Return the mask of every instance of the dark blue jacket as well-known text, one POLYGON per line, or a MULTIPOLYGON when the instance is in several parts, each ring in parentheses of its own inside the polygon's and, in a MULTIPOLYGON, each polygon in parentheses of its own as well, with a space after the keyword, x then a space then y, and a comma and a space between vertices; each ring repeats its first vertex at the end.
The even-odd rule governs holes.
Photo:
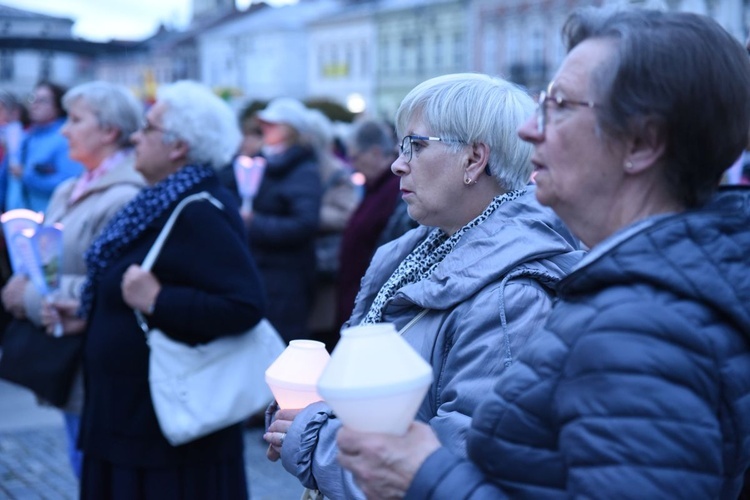
MULTIPOLYGON (((131 264, 141 263, 171 212, 170 208, 148 228, 104 273, 96 288, 93 306, 89 319, 84 357, 86 395, 80 439, 84 452, 96 458, 124 466, 164 467, 242 457, 243 447, 240 425, 233 426, 179 447, 172 447, 161 434, 151 401, 148 380, 149 347, 132 311, 123 301, 120 283, 124 272, 131 264)), ((199 201, 187 205, 178 218, 153 268, 153 272, 163 285, 148 325, 160 329, 173 338, 189 343, 207 342, 219 336, 244 332, 263 318, 264 300, 259 275, 246 243, 246 236, 236 203, 227 190, 213 177, 202 182, 183 196, 206 190, 225 205, 222 211, 209 202, 199 201)))
POLYGON ((268 297, 268 319, 286 340, 309 337, 307 326, 315 280, 315 239, 319 225, 319 218, 322 190, 318 164, 314 153, 308 148, 294 146, 279 155, 269 158, 263 179, 253 203, 253 217, 249 230, 251 247, 264 281, 268 297))
POLYGON ((543 330, 531 339, 516 363, 503 374, 492 393, 475 413, 467 445, 471 462, 455 458, 443 449, 430 456, 413 480, 408 498, 630 498, 737 499, 745 469, 750 465, 750 190, 735 189, 720 194, 706 208, 664 218, 612 245, 601 255, 591 255, 559 285, 561 301, 555 306, 543 330))

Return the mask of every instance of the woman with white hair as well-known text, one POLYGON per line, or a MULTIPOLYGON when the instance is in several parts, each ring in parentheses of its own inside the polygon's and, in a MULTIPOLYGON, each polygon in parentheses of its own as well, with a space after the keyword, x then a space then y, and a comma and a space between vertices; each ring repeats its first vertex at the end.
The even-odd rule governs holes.
POLYGON ((228 106, 203 85, 185 80, 159 89, 155 105, 147 112, 145 125, 131 136, 136 149, 136 168, 150 184, 113 218, 86 254, 87 276, 80 302, 81 319, 73 317, 77 303, 59 307, 67 330, 86 328, 86 343, 84 355, 86 394, 80 441, 84 454, 81 498, 194 498, 233 499, 248 497, 240 423, 180 446, 171 446, 160 431, 150 396, 148 377, 149 349, 133 311, 141 311, 151 328, 158 328, 174 339, 192 345, 250 329, 263 317, 264 300, 259 276, 247 246, 236 200, 220 184, 215 171, 230 160, 242 139, 234 117, 228 106), (187 196, 205 191, 222 203, 223 209, 204 201, 189 204, 183 209, 150 272, 133 263, 141 263, 177 204, 187 196))
MULTIPOLYGON (((574 240, 551 211, 538 205, 528 185, 532 168, 530 161, 531 147, 520 140, 515 131, 535 106, 527 93, 507 81, 479 74, 454 74, 434 78, 419 85, 406 96, 396 114, 397 132, 402 136, 400 156, 392 163, 392 171, 400 177, 401 192, 410 216, 421 225, 378 250, 363 280, 351 318, 344 326, 391 322, 399 330, 425 310, 426 314, 401 335, 432 365, 434 381, 416 417, 429 424, 453 452, 465 456, 465 437, 474 409, 494 384, 500 373, 513 361, 528 337, 543 321, 553 302, 552 286, 562 278, 581 257, 574 240)), ((281 458, 285 469, 299 478, 305 487, 319 490, 328 498, 362 497, 350 477, 337 462, 335 436, 341 425, 327 404, 320 402, 301 410, 278 410, 265 438, 270 444, 268 455, 271 460, 281 458)))
MULTIPOLYGON (((75 87, 63 94, 62 103, 68 115, 60 133, 67 139, 70 158, 82 164, 86 172, 79 177, 65 181, 53 192, 44 220, 45 225, 63 225, 61 275, 59 297, 65 299, 77 299, 86 276, 85 251, 118 210, 134 197, 145 184, 143 178, 134 170, 135 156, 129 136, 138 129, 142 115, 141 106, 129 90, 122 86, 95 80, 75 87)), ((24 275, 15 275, 4 288, 2 294, 3 304, 17 319, 8 328, 30 328, 30 323, 41 329, 41 316, 44 299, 38 289, 24 275)), ((76 444, 83 401, 83 381, 80 372, 72 386, 67 402, 60 403, 64 414, 68 439, 70 459, 76 476, 80 477, 81 459, 76 444)))

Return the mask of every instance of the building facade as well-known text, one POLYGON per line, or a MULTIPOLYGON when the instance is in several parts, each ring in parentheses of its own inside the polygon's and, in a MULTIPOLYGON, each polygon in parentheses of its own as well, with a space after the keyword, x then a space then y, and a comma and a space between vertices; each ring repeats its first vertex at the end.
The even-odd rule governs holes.
POLYGON ((391 119, 404 96, 417 84, 429 78, 448 73, 472 71, 469 49, 468 26, 469 0, 416 0, 396 1, 383 1, 375 17, 378 35, 377 39, 378 55, 376 70, 376 114, 391 119))
POLYGON ((201 68, 200 77, 203 82, 216 89, 228 89, 239 98, 246 100, 269 100, 280 95, 303 99, 309 96, 308 73, 308 63, 310 56, 307 25, 317 20, 333 14, 340 4, 335 0, 316 0, 274 8, 251 8, 232 19, 195 34, 201 68))
POLYGON ((308 27, 308 38, 309 54, 307 70, 308 88, 309 97, 316 99, 323 99, 339 103, 355 113, 372 113, 376 103, 376 84, 378 52, 377 37, 377 28, 374 16, 377 2, 365 1, 342 5, 341 11, 311 23, 308 27))
POLYGON ((391 119, 403 97, 418 83, 440 74, 470 71, 499 75, 537 92, 546 85, 565 54, 559 31, 571 10, 579 6, 628 2, 642 5, 659 1, 662 8, 702 13, 713 17, 742 43, 745 39, 750 18, 750 0, 301 0, 295 5, 273 8, 261 3, 252 3, 248 9, 238 10, 232 0, 192 0, 193 20, 186 30, 174 31, 163 28, 146 40, 129 43, 93 44, 71 38, 73 21, 0 6, 0 87, 25 96, 38 80, 49 79, 69 86, 95 78, 125 84, 148 102, 159 85, 181 79, 195 79, 206 83, 238 107, 252 100, 268 100, 279 96, 336 101, 354 111, 391 119))
POLYGON ((18 96, 24 96, 30 93, 36 83, 43 80, 48 80, 68 86, 91 77, 93 70, 90 59, 73 54, 46 49, 40 49, 17 43, 21 39, 48 40, 73 40, 72 33, 73 20, 65 18, 44 15, 0 5, 0 88, 11 92, 18 96))

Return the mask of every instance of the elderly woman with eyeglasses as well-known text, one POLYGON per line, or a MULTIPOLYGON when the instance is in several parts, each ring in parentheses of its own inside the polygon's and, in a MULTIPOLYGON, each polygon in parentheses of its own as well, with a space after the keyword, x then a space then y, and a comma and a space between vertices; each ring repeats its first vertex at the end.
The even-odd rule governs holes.
MULTIPOLYGON (((425 310, 426 314, 402 335, 432 366, 435 380, 418 413, 418 419, 429 424, 455 454, 465 456, 465 437, 475 408, 491 389, 500 373, 511 364, 531 333, 540 327, 552 305, 553 287, 581 257, 574 240, 549 210, 539 206, 529 185, 531 147, 518 139, 515 130, 533 109, 533 102, 525 92, 507 81, 478 74, 454 74, 431 79, 417 86, 403 99, 396 116, 396 127, 401 137, 401 153, 391 168, 400 179, 401 192, 410 216, 422 225, 378 250, 362 282, 352 316, 345 326, 390 322, 399 330, 425 310)), ((318 489, 328 498, 350 498, 363 496, 337 462, 335 435, 341 425, 326 403, 315 403, 302 410, 279 410, 265 437, 269 444, 269 459, 281 458, 284 467, 310 489, 318 489)))
POLYGON ((194 346, 255 327, 264 314, 264 297, 259 273, 246 243, 246 235, 235 198, 221 185, 216 173, 235 153, 242 137, 231 109, 206 86, 193 81, 180 81, 159 88, 156 103, 147 111, 144 127, 132 134, 136 157, 135 166, 149 184, 114 216, 86 253, 87 275, 79 304, 58 304, 66 330, 85 328, 84 372, 87 389, 79 442, 84 452, 81 498, 182 499, 186 498, 239 499, 248 497, 241 424, 231 425, 179 446, 172 446, 162 434, 153 406, 149 384, 149 347, 134 312, 145 316, 149 328, 158 328, 174 340, 194 346), (140 266, 176 207, 189 196, 201 193, 214 199, 188 203, 175 222, 150 272, 140 266))
POLYGON ((614 12, 591 10, 575 13, 563 28, 570 50, 546 93, 541 94, 538 113, 520 128, 520 136, 533 145, 538 199, 553 209, 592 250, 558 288, 560 297, 540 332, 486 395, 475 413, 467 442, 468 458, 454 452, 447 441, 422 424, 414 423, 407 434, 396 439, 344 429, 338 436, 343 466, 353 471, 368 498, 737 498, 750 454, 750 190, 717 189, 720 179, 745 145, 750 121, 750 62, 742 46, 710 18, 693 14, 630 10, 614 12))

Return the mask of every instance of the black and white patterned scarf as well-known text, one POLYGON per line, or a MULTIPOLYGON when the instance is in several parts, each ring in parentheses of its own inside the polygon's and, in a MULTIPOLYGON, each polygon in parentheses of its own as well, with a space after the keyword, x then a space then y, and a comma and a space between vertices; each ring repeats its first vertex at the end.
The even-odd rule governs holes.
POLYGON ((137 240, 151 223, 163 215, 165 211, 178 201, 183 194, 205 179, 215 175, 214 170, 208 166, 187 165, 157 184, 145 188, 117 213, 94 241, 85 254, 87 277, 82 289, 79 316, 87 317, 91 308, 95 289, 102 274, 122 253, 131 243, 137 240))
POLYGON ((435 269, 453 249, 466 231, 481 224, 503 203, 514 200, 524 194, 526 190, 513 190, 495 198, 482 213, 449 237, 445 232, 438 228, 430 232, 424 241, 415 248, 401 263, 381 288, 374 300, 367 314, 360 324, 369 324, 381 322, 386 302, 399 290, 406 285, 419 282, 430 275, 435 269))

